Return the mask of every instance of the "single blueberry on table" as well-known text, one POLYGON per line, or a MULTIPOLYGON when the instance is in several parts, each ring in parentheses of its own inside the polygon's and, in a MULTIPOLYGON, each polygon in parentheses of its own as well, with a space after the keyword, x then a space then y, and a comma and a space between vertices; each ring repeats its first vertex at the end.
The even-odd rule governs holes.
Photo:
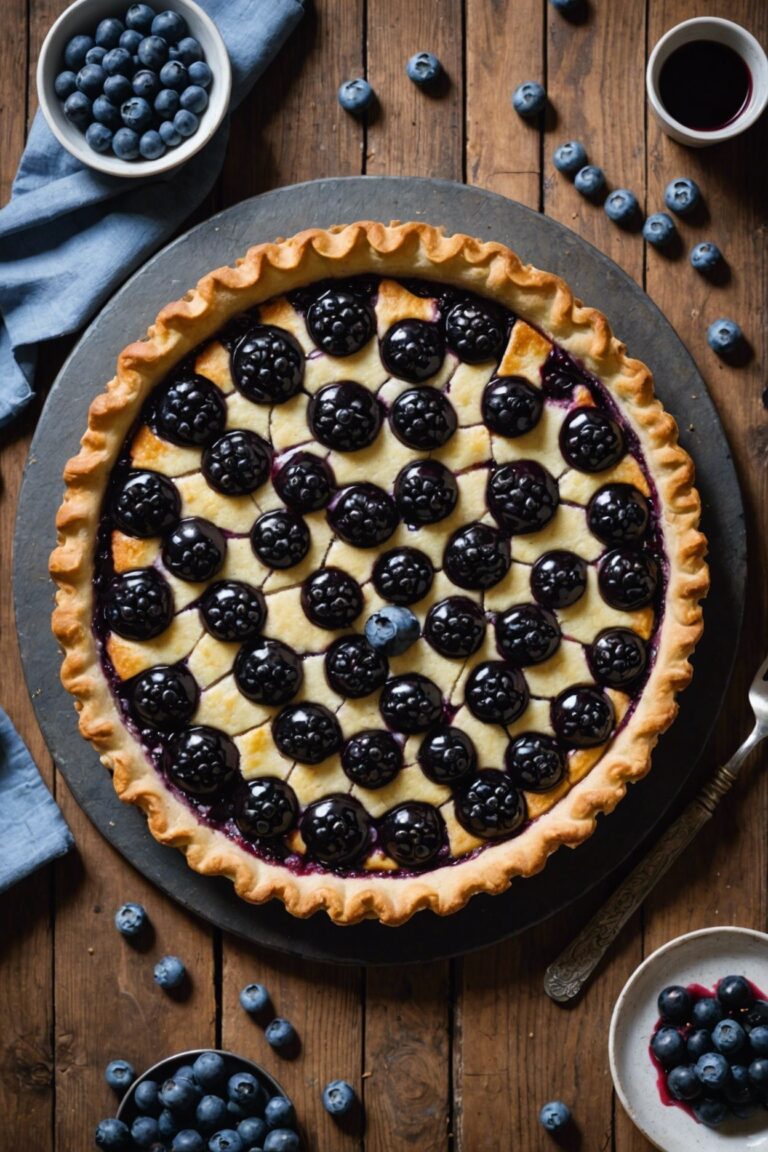
POLYGON ((693 1006, 691 1013, 691 1021, 696 1028, 712 1030, 723 1018, 724 1012, 723 1007, 715 997, 702 997, 693 1006))
POLYGON ((64 101, 77 90, 76 81, 76 74, 72 71, 67 70, 60 73, 56 76, 54 83, 54 90, 56 95, 60 100, 64 101))
POLYGON ((152 22, 156 15, 155 9, 146 4, 141 3, 131 4, 126 13, 125 20, 125 24, 128 29, 134 29, 147 35, 150 31, 152 22))
POLYGON ((704 1086, 709 1089, 721 1089, 730 1077, 730 1066, 725 1057, 720 1052, 709 1052, 699 1058, 695 1066, 696 1075, 704 1086))
POLYGON ((440 61, 433 53, 424 51, 415 54, 407 61, 406 72, 410 80, 420 87, 427 87, 436 82, 443 70, 440 61))
POLYGON ((553 162, 557 170, 565 174, 574 175, 587 164, 587 154, 583 145, 578 141, 568 141, 557 148, 553 155, 553 162))
POLYGON ((63 109, 65 117, 75 126, 84 130, 90 124, 92 115, 92 102, 82 91, 76 91, 66 98, 63 109))
POLYGON ((122 1094, 127 1090, 136 1078, 135 1070, 129 1062, 121 1059, 117 1059, 109 1062, 105 1069, 105 1079, 110 1088, 122 1094))
POLYGON ((650 244, 655 247, 661 248, 669 244, 676 234, 676 228, 673 220, 667 213, 659 212, 649 215, 643 224, 643 237, 650 244))
POLYGON ((520 84, 514 91, 512 95, 512 104, 515 111, 523 118, 532 118, 538 116, 544 109, 546 105, 546 91, 539 82, 529 81, 520 84))
POLYGON ((107 48, 96 46, 88 50, 85 59, 85 64, 94 64, 101 65, 103 60, 107 53, 107 48))
POLYGON ((270 994, 268 990, 264 985, 257 983, 248 983, 241 991, 239 995, 239 1000, 242 1008, 250 1015, 259 1015, 265 1011, 269 1006, 271 1002, 270 994))
POLYGON ((124 127, 117 130, 112 141, 112 150, 117 158, 123 160, 134 160, 140 155, 139 146, 140 138, 138 133, 129 128, 124 127))
POLYGON ((90 49, 94 47, 94 41, 90 36, 82 35, 77 35, 70 40, 67 44, 64 51, 64 61, 67 68, 73 71, 77 71, 84 65, 86 56, 90 49))
POLYGON ((97 64, 85 64, 80 70, 77 75, 76 82, 78 90, 85 94, 88 98, 92 100, 102 92, 106 74, 103 68, 97 64))
POLYGON ((719 355, 726 356, 734 352, 741 344, 743 340, 743 331, 737 323, 727 318, 721 318, 711 323, 707 331, 707 340, 710 348, 719 355))
POLYGON ((616 189, 609 194, 605 200, 604 207, 606 214, 612 221, 621 225, 630 224, 637 216, 639 209, 638 201, 632 192, 626 189, 616 189))
POLYGON ((682 1063, 686 1058, 686 1042, 680 1033, 673 1027, 662 1027, 653 1034, 651 1041, 651 1048, 654 1055, 664 1067, 670 1068, 682 1063))
POLYGON ((601 168, 595 165, 586 165, 578 171, 574 179, 574 186, 579 193, 588 198, 595 198, 605 189, 605 176, 601 168))
POLYGON ((113 75, 122 75, 126 77, 132 76, 135 70, 133 62, 133 56, 127 49, 120 47, 116 47, 106 52, 101 62, 101 66, 108 76, 113 75))
POLYGON ((139 1081, 134 1090, 133 1099, 137 1108, 140 1112, 153 1115, 157 1115, 161 1108, 159 1097, 159 1086, 157 1082, 151 1079, 139 1081))
POLYGON ((329 1082, 322 1090, 322 1105, 329 1114, 339 1116, 348 1114, 355 1104, 356 1096, 354 1089, 348 1082, 339 1079, 329 1082))
POLYGON ((166 145, 157 130, 148 130, 141 135, 139 145, 140 154, 144 159, 152 161, 158 159, 164 155, 166 151, 166 145))
POLYGON ((409 608, 401 606, 384 606, 369 617, 365 624, 365 636, 371 647, 388 655, 401 655, 419 638, 420 626, 417 618, 409 608))
POLYGON ((723 257, 721 251, 713 242, 706 241, 695 245, 690 254, 690 261, 692 265, 697 271, 708 272, 713 270, 721 265, 723 261, 723 257))
POLYGON ((567 1105, 561 1101, 552 1101, 543 1105, 539 1114, 539 1120, 542 1126, 549 1132, 560 1132, 571 1122, 571 1112, 567 1105))
POLYGON ((296 1114, 292 1103, 288 1098, 280 1096, 274 1096, 267 1102, 264 1112, 264 1119, 270 1129, 296 1127, 296 1114))
POLYGON ((338 102, 344 110, 352 114, 360 114, 366 111, 372 104, 374 97, 374 91, 368 81, 362 78, 355 78, 342 83, 338 90, 338 102))
POLYGON ((196 1130, 187 1128, 181 1130, 174 1136, 171 1148, 171 1152, 205 1152, 206 1146, 203 1136, 196 1130))
POLYGON ((154 112, 163 120, 172 120, 175 115, 181 106, 179 93, 171 89, 162 89, 158 93, 154 100, 154 112))
POLYGON ((192 1066, 193 1074, 197 1082, 202 1088, 210 1089, 222 1086, 225 1073, 225 1063, 223 1057, 216 1051, 205 1051, 199 1055, 192 1066))
POLYGON ((103 94, 111 103, 118 107, 133 94, 133 90, 131 82, 128 77, 117 74, 118 75, 108 76, 104 83, 103 94))
POLYGON ((198 85, 189 84, 181 93, 180 100, 180 104, 182 108, 197 115, 202 114, 208 106, 208 95, 204 88, 198 85))
POLYGON ((268 1133, 263 1146, 263 1152, 297 1152, 300 1148, 300 1139, 297 1133, 291 1129, 281 1128, 283 1129, 275 1129, 268 1133))
POLYGON ((188 65, 188 75, 191 82, 204 88, 209 88, 213 79, 213 74, 208 64, 204 61, 195 61, 188 65))
POLYGON ((660 1013, 666 1023, 675 1024, 683 1024, 688 1021, 691 1010, 691 998, 686 988, 672 985, 665 988, 659 994, 657 1004, 660 1013))
POLYGON ((186 972, 183 962, 177 956, 169 955, 162 958, 154 967, 154 980, 162 989, 176 989, 184 979, 186 972))
POLYGON ((117 47, 119 43, 120 37, 126 28, 121 21, 115 18, 107 18, 100 21, 97 26, 94 39, 96 45, 107 49, 111 49, 117 47))
POLYGON ((150 127, 152 120, 152 108, 145 98, 133 96, 122 104, 120 110, 121 117, 125 127, 137 133, 141 133, 150 127))
POLYGON ((726 1118, 729 1111, 728 1104, 722 1099, 718 1097, 705 1097, 701 1100, 693 1102, 692 1109, 697 1120, 709 1127, 718 1127, 726 1118))
POLYGON ((113 137, 113 132, 103 123, 95 122, 88 125, 85 134, 86 142, 91 149, 98 153, 105 153, 109 151, 112 145, 113 137))
POLYGON ((256 1146, 261 1147, 264 1138, 268 1130, 267 1125, 261 1117, 249 1116, 241 1120, 237 1125, 237 1132, 247 1149, 251 1149, 256 1146))
POLYGON ((202 61, 204 54, 202 47, 197 39, 191 36, 186 36, 179 41, 175 46, 176 58, 187 67, 194 63, 202 61))
POLYGON ((214 1134, 210 1139, 208 1143, 209 1152, 245 1152, 245 1145, 235 1129, 222 1129, 214 1134))
POLYGON ((196 1105, 195 1117, 199 1130, 211 1134, 226 1126, 229 1117, 226 1101, 220 1096, 209 1094, 203 1096, 196 1105))
POLYGON ((116 1150, 116 1152, 131 1149, 132 1143, 130 1131, 126 1124, 117 1119, 111 1118, 100 1121, 95 1131, 94 1140, 97 1147, 107 1150, 116 1150))
POLYGON ((142 33, 134 29, 127 29, 121 34, 118 46, 125 49, 130 55, 132 59, 137 53, 138 47, 143 37, 142 33))
POLYGON ((159 1126, 157 1120, 153 1117, 143 1115, 135 1118, 131 1126, 131 1137, 136 1148, 143 1149, 150 1149, 159 1141, 159 1126))
POLYGON ((137 55, 141 64, 145 67, 159 72, 168 57, 168 46, 165 40, 156 35, 149 35, 142 40, 137 51, 137 55))
POLYGON ((681 216, 687 215, 697 207, 701 200, 701 193, 697 184, 689 178, 680 178, 670 182, 665 188, 664 201, 667 208, 681 216))
POLYGON ((176 147, 181 143, 182 137, 171 120, 161 122, 158 128, 158 131, 164 143, 169 147, 176 147))
POLYGON ((666 1082, 669 1092, 675 1099, 683 1101, 690 1101, 701 1095, 703 1089, 694 1068, 689 1065, 679 1065, 668 1073, 666 1082))
POLYGON ((156 73, 148 68, 144 68, 135 73, 132 80, 132 94, 149 102, 153 102, 161 89, 161 85, 156 73))
POLYGON ((293 1026, 288 1020, 281 1018, 276 1018, 267 1027, 265 1031, 265 1038, 272 1048, 278 1051, 288 1049, 294 1046, 298 1038, 295 1030, 293 1026))
POLYGON ((185 138, 190 138, 196 132, 199 125, 199 119, 195 114, 182 108, 174 117, 173 122, 174 126, 181 136, 185 138))
POLYGON ((169 44, 176 44, 187 36, 188 30, 185 19, 178 13, 170 10, 166 10, 159 13, 152 22, 151 31, 153 35, 161 37, 169 44))
POLYGON ((187 85, 188 81, 188 74, 187 69, 184 64, 177 60, 170 60, 160 69, 159 78, 162 87, 170 88, 181 92, 187 85))
POLYGON ((747 1044, 747 1034, 739 1022, 731 1019, 724 1019, 717 1024, 712 1033, 712 1040, 716 1050, 727 1057, 731 1058, 741 1051, 747 1044))

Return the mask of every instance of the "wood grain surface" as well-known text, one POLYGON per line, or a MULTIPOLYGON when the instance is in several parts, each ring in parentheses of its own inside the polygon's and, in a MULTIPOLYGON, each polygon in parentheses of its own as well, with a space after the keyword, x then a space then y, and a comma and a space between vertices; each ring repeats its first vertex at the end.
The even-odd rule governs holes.
MULTIPOLYGON (((245 945, 188 916, 129 868, 82 815, 48 758, 22 681, 10 596, 10 551, 20 474, 36 416, 69 342, 44 349, 38 400, 19 425, 0 439, 0 642, 3 652, 0 701, 20 729, 73 829, 79 851, 0 897, 0 1151, 77 1152, 90 1148, 95 1121, 114 1107, 102 1066, 121 1055, 140 1068, 184 1047, 219 1044, 261 1061, 295 1098, 309 1149, 325 1152, 508 1152, 544 1152, 552 1143, 536 1122, 539 1106, 557 1096, 571 1103, 579 1126, 568 1146, 590 1152, 646 1152, 649 1148, 614 1099, 607 1063, 606 1032, 612 1006, 625 980, 642 957, 669 938, 697 927, 733 923, 765 929, 768 786, 754 764, 693 847, 628 926, 581 1003, 567 1010, 553 1005, 542 992, 542 971, 584 919, 581 906, 515 940, 452 963, 365 971, 300 963, 245 945), (238 1004, 239 989, 253 979, 269 985, 276 1012, 293 1020, 302 1038, 296 1059, 279 1060, 238 1004), (362 1121, 340 1128, 319 1103, 323 1084, 338 1076, 353 1082, 365 1106, 362 1121), (146 904, 156 930, 144 950, 132 950, 112 929, 113 910, 127 898, 146 904), (169 999, 152 984, 152 960, 168 951, 182 956, 192 977, 183 997, 169 999)), ((747 629, 712 755, 725 757, 747 730, 746 687, 766 644, 768 416, 763 400, 766 360, 767 119, 737 141, 699 152, 684 150, 662 134, 646 109, 643 78, 648 51, 667 28, 700 12, 693 0, 590 0, 585 21, 568 22, 543 0, 314 0, 301 26, 233 119, 230 149, 220 180, 195 220, 261 191, 316 177, 360 174, 419 175, 469 181, 548 213, 605 251, 651 294, 688 345, 717 403, 743 486, 748 513, 751 580, 747 629), (613 187, 630 187, 647 213, 661 208, 667 180, 687 174, 701 183, 706 207, 693 221, 680 223, 681 251, 670 258, 646 247, 638 230, 621 231, 555 171, 551 157, 558 142, 580 138, 613 187), (706 348, 706 326, 719 315, 732 315, 746 329, 754 354, 747 366, 728 368, 706 348), (342 79, 366 73, 377 92, 377 108, 365 124, 341 113, 334 94, 342 79), (407 56, 426 48, 439 54, 448 76, 435 95, 419 92, 404 76, 407 56), (550 104, 542 125, 522 122, 509 107, 512 88, 527 78, 545 82, 550 104), (715 285, 693 271, 686 256, 693 242, 715 240, 728 258, 728 276, 715 285)), ((65 0, 4 0, 0 60, 0 195, 6 200, 35 106, 34 67, 40 42, 65 0)), ((766 0, 719 0, 707 11, 742 23, 768 44, 766 0)))

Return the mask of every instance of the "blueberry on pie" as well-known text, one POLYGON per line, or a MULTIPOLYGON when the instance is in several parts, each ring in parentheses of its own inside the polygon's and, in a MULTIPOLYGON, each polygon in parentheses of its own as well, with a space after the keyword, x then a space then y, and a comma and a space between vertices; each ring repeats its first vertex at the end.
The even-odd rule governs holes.
POLYGON ((675 713, 675 695, 690 679, 689 657, 700 634, 707 575, 691 461, 677 445, 675 426, 653 397, 651 374, 614 339, 605 318, 575 301, 564 281, 525 265, 503 246, 444 234, 428 225, 360 223, 259 246, 162 312, 146 338, 124 348, 107 394, 95 399, 80 455, 68 467, 51 570, 58 584, 54 629, 64 651, 63 682, 77 699, 81 731, 97 748, 121 797, 145 810, 153 836, 184 851, 193 869, 231 878, 241 898, 259 903, 277 896, 298 917, 324 910, 341 924, 371 917, 395 926, 422 908, 454 913, 476 892, 494 893, 541 868, 555 848, 580 844, 650 765, 651 750, 675 713))

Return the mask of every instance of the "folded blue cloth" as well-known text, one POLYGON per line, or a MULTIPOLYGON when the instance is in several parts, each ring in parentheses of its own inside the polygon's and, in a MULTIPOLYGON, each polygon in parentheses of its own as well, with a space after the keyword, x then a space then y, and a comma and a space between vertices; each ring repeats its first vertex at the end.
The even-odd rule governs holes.
POLYGON ((0 708, 0 893, 47 862, 67 852, 73 844, 72 836, 53 798, 45 786, 30 754, 5 713, 0 708))
MULTIPOLYGON (((118 285, 174 232, 214 187, 226 150, 228 124, 224 124, 205 148, 180 169, 160 178, 137 181, 102 174, 84 167, 58 144, 39 112, 33 123, 8 205, 0 211, 0 427, 9 422, 31 400, 38 343, 76 331, 85 325, 118 285)), ((304 0, 198 0, 218 26, 228 49, 233 71, 232 107, 238 105, 304 13, 304 0)))

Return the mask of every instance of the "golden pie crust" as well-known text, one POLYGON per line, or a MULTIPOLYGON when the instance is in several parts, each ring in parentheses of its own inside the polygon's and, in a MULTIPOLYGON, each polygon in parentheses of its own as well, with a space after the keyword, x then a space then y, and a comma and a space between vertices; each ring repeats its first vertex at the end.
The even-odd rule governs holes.
MULTIPOLYGON (((65 498, 57 516, 58 542, 49 564, 58 588, 52 627, 64 651, 62 682, 75 697, 81 733, 98 751, 122 800, 141 806, 156 840, 183 850, 190 866, 202 874, 229 876, 241 898, 258 903, 278 897, 292 914, 305 917, 322 908, 338 924, 373 918, 396 926, 424 907, 445 915, 462 908, 475 892, 501 893, 515 877, 537 873, 558 846, 577 846, 593 832, 597 815, 612 811, 631 783, 649 771, 652 748, 676 715, 676 696, 692 678, 689 658, 703 629, 700 601, 708 589, 705 539, 698 529, 700 506, 691 458, 677 445, 677 424, 654 397, 651 372, 639 361, 629 358, 602 313, 580 304, 562 279, 522 263, 507 247, 420 224, 362 222, 325 230, 312 228, 286 240, 255 246, 235 265, 214 270, 180 300, 164 307, 144 339, 128 345, 119 356, 116 375, 93 402, 80 453, 65 466, 65 498), (632 711, 608 745, 575 753, 567 781, 528 812, 534 817, 518 836, 471 851, 472 840, 456 822, 448 831, 456 861, 422 874, 388 875, 386 857, 372 864, 374 874, 339 875, 332 871, 295 872, 246 851, 220 831, 207 826, 167 788, 140 744, 124 723, 104 672, 92 626, 94 553, 107 481, 147 393, 186 355, 215 336, 232 317, 260 303, 323 279, 368 274, 445 282, 496 300, 520 318, 497 373, 523 373, 540 365, 543 332, 597 377, 638 439, 656 495, 667 568, 663 616, 656 635, 657 650, 647 682, 632 711)), ((180 477, 184 500, 205 516, 193 478, 182 474, 198 466, 199 454, 174 447, 163 462, 163 444, 144 428, 143 458, 133 463, 180 477)), ((189 652, 189 617, 177 617, 148 663, 177 659, 189 652)), ((113 540, 115 567, 126 569, 152 562, 155 540, 113 540)), ((195 648, 195 676, 212 681, 232 657, 214 642, 195 648)), ((477 380, 469 366, 461 365, 452 385, 451 401, 470 412, 479 402, 477 380)), ((572 472, 565 480, 568 498, 581 503, 607 478, 572 472)), ((343 375, 378 386, 375 364, 355 363, 364 353, 345 359, 343 375)), ((214 342, 206 348, 207 364, 195 366, 216 383, 222 346, 214 342)), ((522 536, 512 542, 526 562, 548 546, 522 536)), ((389 324, 400 318, 397 291, 388 299, 386 291, 376 310, 385 309, 389 324)), ((630 461, 617 465, 607 479, 636 481, 630 461)), ((121 675, 131 675, 130 643, 109 656, 124 661, 121 675)), ((262 729, 253 728, 249 756, 264 754, 262 729)), ((479 724, 481 740, 493 747, 494 726, 479 724)), ((579 657, 565 646, 559 659, 576 668, 579 657)), ((227 556, 232 569, 219 577, 237 576, 237 557, 227 556)), ((228 498, 234 527, 238 518, 237 499, 228 498)), ((382 812, 388 806, 386 797, 372 793, 382 812)), ((588 590, 599 613, 599 598, 593 586, 588 590)), ((309 390, 326 382, 321 377, 306 383, 309 390)), ((174 594, 184 595, 183 582, 174 582, 174 594)), ((260 320, 281 324, 278 313, 260 320)), ((519 730, 533 727, 528 715, 519 730)), ((618 716, 623 705, 614 693, 618 716)))

